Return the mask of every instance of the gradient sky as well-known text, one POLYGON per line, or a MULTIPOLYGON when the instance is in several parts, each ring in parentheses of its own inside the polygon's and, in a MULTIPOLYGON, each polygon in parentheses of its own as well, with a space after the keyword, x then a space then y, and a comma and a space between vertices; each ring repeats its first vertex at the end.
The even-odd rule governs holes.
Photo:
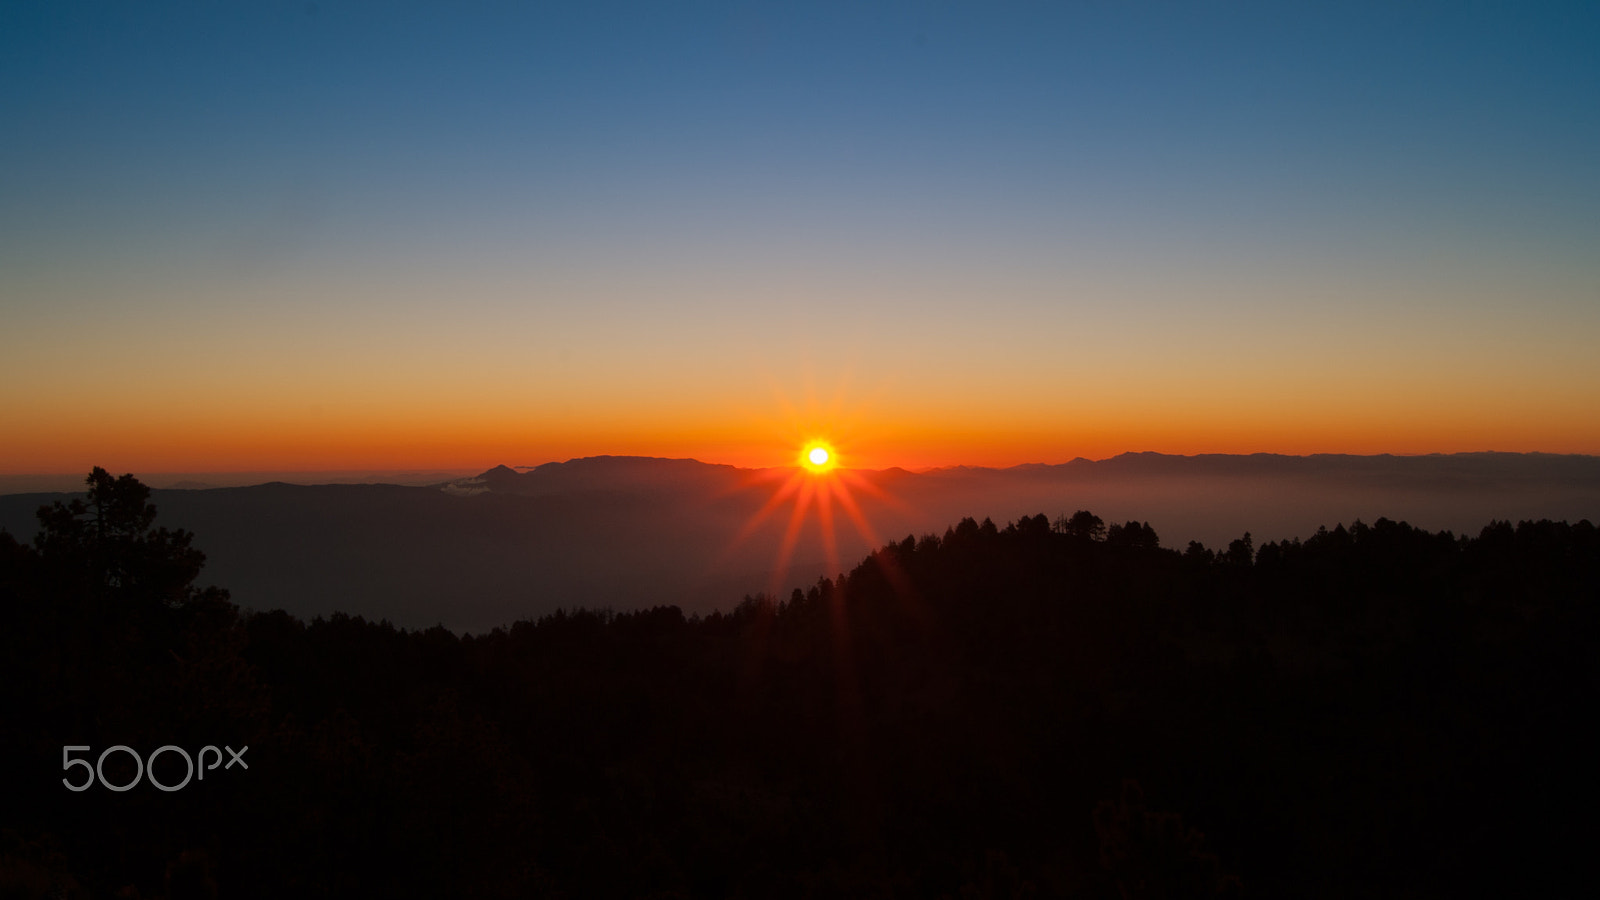
POLYGON ((1126 451, 1411 453, 1494 450, 1600 453, 1600 3, 1584 3, 848 3, 10 3, 0 21, 0 473, 488 466, 608 453, 683 456, 746 465, 787 465, 804 437, 831 436, 847 466, 1053 463, 1126 451))

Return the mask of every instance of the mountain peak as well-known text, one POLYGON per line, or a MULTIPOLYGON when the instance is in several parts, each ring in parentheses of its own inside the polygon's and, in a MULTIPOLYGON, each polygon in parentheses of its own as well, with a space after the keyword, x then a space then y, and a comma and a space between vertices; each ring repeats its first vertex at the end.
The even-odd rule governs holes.
POLYGON ((484 473, 476 480, 498 492, 532 494, 674 488, 723 480, 740 471, 731 466, 706 463, 693 459, 600 455, 545 463, 520 472, 503 465, 484 473))

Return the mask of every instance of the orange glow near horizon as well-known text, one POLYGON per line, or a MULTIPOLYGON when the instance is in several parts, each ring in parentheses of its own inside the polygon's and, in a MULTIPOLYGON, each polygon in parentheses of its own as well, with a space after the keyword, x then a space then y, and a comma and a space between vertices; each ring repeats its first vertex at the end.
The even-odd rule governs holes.
MULTIPOLYGON (((361 421, 358 416, 328 416, 336 422, 114 421, 90 424, 65 422, 56 428, 9 434, 0 454, 0 474, 77 473, 96 465, 135 472, 215 472, 329 470, 483 470, 498 465, 533 465, 601 454, 686 458, 752 469, 787 464, 796 456, 750 434, 766 430, 758 424, 742 435, 718 422, 697 433, 687 428, 542 433, 534 427, 504 427, 503 423, 446 421, 430 427, 419 421, 361 421)), ((1534 413, 1515 421, 1473 421, 1435 413, 1406 422, 1384 417, 1344 429, 1333 414, 1321 426, 1245 419, 1204 423, 1156 417, 1144 422, 1081 418, 1073 427, 1002 428, 996 423, 964 428, 912 421, 888 422, 850 453, 851 468, 923 468, 951 465, 1007 466, 1025 463, 1063 463, 1077 457, 1096 459, 1149 450, 1178 455, 1263 452, 1296 455, 1327 453, 1407 455, 1483 451, 1600 454, 1600 426, 1569 422, 1564 434, 1545 428, 1534 413)), ((838 452, 830 452, 825 468, 841 466, 838 452)))
POLYGON ((475 393, 466 384, 426 385, 399 376, 393 390, 287 383, 276 393, 259 384, 248 390, 162 378, 158 384, 108 382, 99 388, 48 385, 33 393, 13 392, 1 404, 0 474, 83 473, 95 465, 138 473, 174 472, 484 470, 500 464, 522 466, 596 455, 670 456, 755 469, 789 465, 826 435, 829 469, 927 468, 952 465, 995 466, 1107 458, 1124 452, 1424 454, 1478 451, 1600 454, 1600 399, 1574 379, 1558 390, 1532 392, 1467 373, 1459 390, 1442 376, 1402 394, 1366 375, 1235 384, 1161 377, 1150 371, 1124 381, 1083 377, 998 381, 945 379, 903 385, 888 373, 855 385, 849 365, 841 365, 833 392, 821 395, 804 376, 798 402, 790 399, 793 382, 711 379, 674 390, 658 390, 646 381, 591 388, 572 400, 500 387, 475 393))

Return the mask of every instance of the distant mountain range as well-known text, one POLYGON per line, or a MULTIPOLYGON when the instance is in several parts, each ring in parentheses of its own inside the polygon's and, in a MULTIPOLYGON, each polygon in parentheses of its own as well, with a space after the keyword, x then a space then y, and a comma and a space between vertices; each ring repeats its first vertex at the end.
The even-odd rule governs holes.
MULTIPOLYGON (((828 504, 831 543, 813 502, 785 554, 779 552, 794 521, 793 497, 774 504, 775 495, 798 473, 791 469, 745 469, 690 460, 601 456, 519 470, 502 465, 475 476, 421 486, 365 484, 288 485, 155 490, 159 524, 192 530, 209 563, 200 581, 227 587, 244 606, 312 616, 338 610, 411 626, 444 625, 473 632, 573 606, 632 608, 674 603, 691 612, 731 607, 748 593, 791 590, 853 566, 872 546, 912 534, 941 533, 963 517, 992 518, 999 526, 1026 514, 1054 517, 1087 508, 1109 522, 1146 521, 1166 545, 1181 549, 1194 539, 1216 548, 1250 530, 1256 542, 1310 536, 1318 526, 1388 517, 1433 530, 1476 531, 1493 519, 1600 519, 1600 456, 1484 453, 1422 456, 1169 455, 1131 452, 1110 459, 996 469, 955 467, 917 473, 896 469, 835 473, 853 499, 854 512, 837 498, 828 504)), ((0 495, 0 527, 25 540, 36 531, 35 509, 67 494, 35 493, 0 495)))

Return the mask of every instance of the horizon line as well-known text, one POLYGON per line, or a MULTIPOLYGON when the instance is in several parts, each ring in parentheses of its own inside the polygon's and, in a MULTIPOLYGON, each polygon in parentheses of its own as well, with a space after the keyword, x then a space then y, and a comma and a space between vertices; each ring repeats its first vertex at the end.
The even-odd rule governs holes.
MULTIPOLYGON (((404 475, 416 477, 478 475, 501 468, 525 473, 547 466, 602 459, 686 462, 752 471, 798 468, 792 464, 744 465, 711 461, 695 457, 655 456, 633 454, 593 454, 530 464, 497 463, 485 467, 469 464, 420 467, 268 468, 208 469, 145 469, 138 477, 152 476, 259 475, 343 476, 404 475)), ((1099 458, 1078 456, 1058 462, 1032 460, 1008 465, 991 465, 960 463, 912 467, 893 465, 873 467, 839 466, 854 471, 887 471, 896 469, 917 473, 963 468, 1001 471, 1025 467, 1051 467, 1082 463, 1106 462, 1127 457, 1161 457, 1179 459, 1230 457, 1244 459, 1258 457, 1305 459, 1324 457, 1362 458, 1418 458, 1472 456, 1538 456, 1600 458, 1598 453, 1566 453, 1546 451, 1514 451, 1485 449, 1462 451, 1434 451, 1418 453, 1360 453, 1338 452, 1288 453, 1276 451, 1176 453, 1156 450, 1129 450, 1099 458)), ((81 469, 51 471, 0 471, 0 478, 46 478, 79 477, 81 469)))

